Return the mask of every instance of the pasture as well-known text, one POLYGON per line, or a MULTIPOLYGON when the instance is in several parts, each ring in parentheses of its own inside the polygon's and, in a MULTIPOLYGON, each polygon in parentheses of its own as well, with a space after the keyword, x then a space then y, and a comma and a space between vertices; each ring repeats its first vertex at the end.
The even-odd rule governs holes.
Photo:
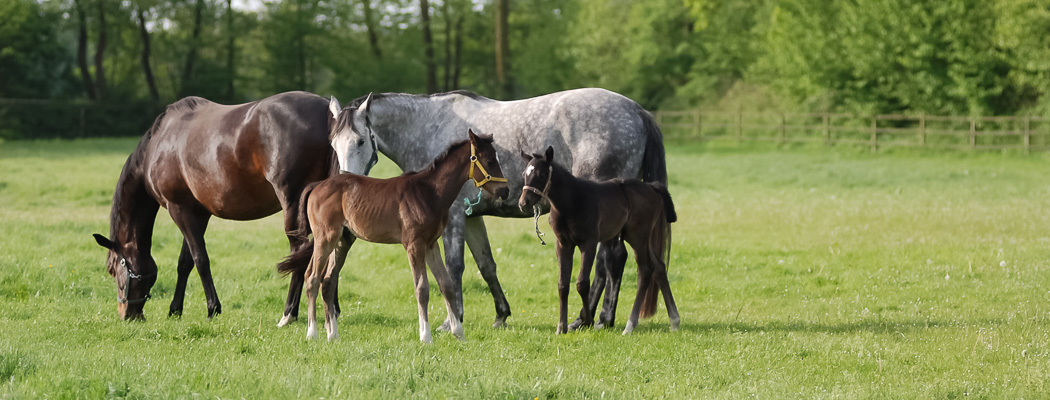
MULTIPOLYGON (((615 329, 554 335, 557 314, 554 238, 543 216, 540 226, 549 245, 539 246, 531 220, 487 219, 500 277, 513 311, 506 329, 492 330, 493 302, 469 255, 464 287, 466 343, 437 332, 432 345, 419 344, 414 296, 405 253, 400 246, 356 243, 342 272, 340 341, 306 341, 304 320, 276 329, 288 283, 273 267, 288 252, 279 215, 250 223, 212 220, 206 237, 223 314, 209 321, 197 273, 192 273, 182 319, 166 318, 181 237, 164 210, 158 218, 152 254, 161 269, 142 323, 117 320, 114 282, 104 269, 105 252, 89 235, 108 232, 109 205, 118 173, 138 139, 98 139, 72 141, 5 142, 0 152, 0 397, 243 398, 298 397, 323 398, 425 397, 430 398, 698 398, 877 398, 1039 398, 1050 392, 1050 158, 1046 155, 952 154, 900 152, 872 155, 865 150, 720 146, 716 144, 667 143, 670 189, 678 209, 668 276, 682 316, 682 331, 669 333, 664 307, 627 337, 620 335, 634 297, 634 260, 629 260, 615 329)), ((435 327, 444 317, 444 306, 432 278, 430 318, 435 327)), ((397 168, 384 159, 372 175, 393 176, 397 168)), ((576 310, 580 303, 574 291, 569 306, 576 310)))

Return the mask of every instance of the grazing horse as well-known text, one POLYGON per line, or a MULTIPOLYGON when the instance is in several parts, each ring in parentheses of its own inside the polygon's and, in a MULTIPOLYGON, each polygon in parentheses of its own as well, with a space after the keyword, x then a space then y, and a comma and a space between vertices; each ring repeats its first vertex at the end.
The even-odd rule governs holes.
MULTIPOLYGON (((538 151, 552 145, 558 152, 560 163, 580 177, 598 180, 617 178, 641 178, 646 181, 666 184, 666 166, 661 132, 650 114, 635 102, 621 95, 602 89, 588 88, 565 91, 519 101, 497 101, 464 91, 427 95, 389 94, 369 95, 352 101, 356 107, 351 113, 351 130, 345 134, 376 138, 379 150, 405 171, 418 170, 430 164, 442 149, 461 138, 468 128, 493 133, 497 152, 508 171, 525 168, 517 156, 519 150, 538 151)), ((466 215, 467 206, 461 201, 453 203, 449 223, 443 235, 446 262, 457 288, 461 291, 464 266, 464 241, 468 245, 493 296, 496 312, 494 327, 503 326, 511 311, 497 277, 496 269, 482 216, 533 217, 531 210, 520 211, 512 202, 499 203, 480 197, 476 188, 466 184, 459 196, 470 198, 470 217, 466 215)), ((595 276, 595 294, 580 314, 593 315, 604 286, 609 288, 602 314, 602 321, 611 327, 615 315, 615 301, 620 277, 612 273, 606 286, 606 270, 600 261, 595 276)), ((601 245, 599 259, 622 270, 627 254, 622 242, 612 246, 601 245)), ((513 174, 509 178, 510 197, 518 197, 522 186, 521 178, 513 174)), ((353 158, 354 154, 343 153, 337 148, 339 160, 353 158)), ((574 321, 575 326, 592 324, 593 320, 574 321)), ((540 211, 546 212, 547 205, 543 202, 540 211)))
MULTIPOLYGON (((630 334, 637 325, 639 316, 646 319, 655 313, 657 292, 662 292, 669 316, 671 331, 677 330, 681 321, 669 285, 666 270, 671 241, 670 223, 675 222, 677 217, 669 192, 664 185, 630 179, 616 179, 600 183, 576 178, 564 168, 554 162, 554 148, 548 147, 544 155, 520 153, 527 165, 522 174, 524 189, 518 203, 519 208, 525 209, 546 198, 551 206, 549 221, 557 239, 556 249, 559 267, 559 279, 558 283, 560 306, 557 334, 565 333, 567 329, 567 304, 574 254, 577 246, 581 253, 581 270, 575 286, 585 304, 589 299, 588 280, 598 244, 624 240, 633 248, 638 266, 638 290, 633 308, 623 334, 630 334)), ((581 315, 584 319, 591 316, 581 315)))
MULTIPOLYGON (((123 319, 142 318, 144 305, 157 278, 157 266, 151 255, 152 231, 159 207, 165 207, 184 237, 178 263, 178 279, 168 315, 181 315, 188 276, 196 264, 205 293, 209 318, 222 312, 212 279, 209 258, 205 247, 204 234, 211 216, 234 220, 259 219, 284 210, 285 231, 297 230, 300 193, 308 184, 326 178, 335 172, 333 145, 352 156, 338 160, 339 169, 366 174, 376 159, 374 144, 367 138, 345 131, 349 110, 342 112, 337 101, 304 92, 288 92, 242 105, 220 105, 198 97, 187 97, 168 106, 142 138, 122 169, 116 186, 110 220, 110 238, 95 233, 96 243, 110 250, 106 267, 117 283, 118 314, 123 319), (336 135, 339 141, 329 142, 336 135)), ((297 316, 302 277, 296 275, 290 284, 285 316, 297 316)), ((303 240, 288 235, 291 250, 301 247, 303 240)))
POLYGON ((349 174, 338 175, 307 187, 300 202, 300 220, 308 220, 309 224, 302 224, 298 236, 305 241, 311 230, 314 236, 313 246, 305 246, 291 255, 278 266, 279 271, 288 273, 305 270, 308 320, 307 339, 317 338, 316 315, 317 291, 322 290, 325 314, 325 326, 329 340, 338 339, 335 304, 338 276, 350 248, 357 239, 375 243, 400 244, 406 249, 413 277, 419 313, 419 335, 422 342, 431 343, 431 336, 428 318, 429 283, 425 273, 428 264, 444 297, 453 335, 463 341, 463 329, 461 323, 462 295, 457 292, 443 263, 437 241, 448 221, 450 206, 455 202, 462 187, 468 181, 501 199, 506 199, 508 190, 490 137, 477 136, 469 130, 469 139, 455 143, 428 168, 389 179, 379 179, 349 174))

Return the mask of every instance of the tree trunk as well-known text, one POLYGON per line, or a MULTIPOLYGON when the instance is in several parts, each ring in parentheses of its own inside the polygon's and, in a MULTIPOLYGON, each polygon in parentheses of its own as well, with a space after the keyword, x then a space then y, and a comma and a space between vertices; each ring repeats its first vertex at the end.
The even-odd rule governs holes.
POLYGON ((462 30, 463 22, 465 17, 461 15, 456 21, 455 30, 455 47, 453 72, 452 83, 451 82, 452 88, 457 89, 461 87, 459 82, 461 69, 461 57, 463 41, 462 40, 462 30))
POLYGON ((364 13, 365 23, 369 41, 373 52, 377 59, 382 59, 381 51, 378 42, 376 30, 373 19, 373 11, 371 7, 371 0, 363 0, 364 13))
POLYGON ((299 90, 307 90, 306 68, 305 35, 304 27, 306 23, 303 19, 303 1, 299 0, 296 4, 297 21, 295 30, 297 37, 298 46, 297 47, 297 56, 298 74, 297 81, 299 90))
POLYGON ((143 8, 137 9, 137 15, 140 37, 143 45, 141 57, 141 62, 151 97, 155 102, 159 102, 159 93, 155 82, 150 60, 151 46, 150 35, 145 25, 146 23, 143 8))
POLYGON ((95 85, 96 99, 100 100, 104 99, 107 86, 104 67, 104 56, 107 45, 107 28, 105 18, 105 0, 96 0, 99 16, 99 34, 96 45, 96 50, 94 58, 95 70, 95 85))
POLYGON ((433 43, 430 25, 429 5, 427 0, 420 0, 420 6, 422 18, 423 37, 425 52, 426 78, 427 78, 426 89, 427 93, 437 93, 436 67, 434 57, 433 43))
POLYGON ((204 0, 196 0, 194 14, 194 21, 190 43, 190 48, 186 58, 181 78, 179 97, 184 97, 190 94, 192 74, 199 46, 199 41, 202 22, 204 4, 204 0))
POLYGON ((443 91, 450 91, 451 65, 452 61, 451 53, 452 31, 452 17, 450 13, 450 8, 449 4, 450 0, 444 0, 442 6, 445 23, 444 57, 443 91))
POLYGON ((495 29, 496 59, 497 74, 498 82, 502 90, 503 99, 510 99, 514 97, 513 86, 510 69, 510 57, 508 31, 509 4, 510 0, 496 0, 497 6, 495 29))
POLYGON ((227 61, 227 79, 226 98, 232 102, 234 97, 234 80, 236 75, 234 63, 235 45, 235 36, 233 28, 233 19, 232 0, 227 0, 227 32, 228 38, 227 61))
POLYGON ((87 57, 87 43, 88 39, 86 17, 81 5, 80 0, 74 0, 74 4, 78 19, 77 54, 77 60, 83 86, 87 95, 90 100, 96 100, 96 95, 94 85, 90 74, 87 57))

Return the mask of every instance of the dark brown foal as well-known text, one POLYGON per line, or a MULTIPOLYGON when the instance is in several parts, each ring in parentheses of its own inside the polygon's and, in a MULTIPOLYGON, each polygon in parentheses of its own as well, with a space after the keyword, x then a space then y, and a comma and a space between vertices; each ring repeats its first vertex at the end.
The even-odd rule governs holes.
MULTIPOLYGON (((577 289, 584 303, 588 302, 590 270, 593 264, 598 244, 613 245, 622 238, 634 249, 638 268, 638 291, 633 309, 623 333, 629 335, 637 325, 639 316, 646 318, 655 314, 657 292, 662 292, 669 316, 671 331, 677 330, 681 321, 669 285, 666 268, 670 245, 670 223, 676 221, 676 214, 668 190, 661 185, 634 180, 619 179, 603 182, 596 182, 577 178, 555 162, 553 148, 549 146, 544 155, 521 153, 527 164, 523 173, 524 185, 518 207, 525 209, 534 205, 542 199, 547 199, 551 206, 549 221, 557 239, 556 248, 559 266, 559 280, 558 284, 560 305, 557 333, 565 333, 567 329, 567 303, 575 249, 579 246, 582 258, 581 270, 576 283, 577 289)), ((580 315, 583 321, 593 320, 593 315, 580 315)))
POLYGON ((468 132, 469 140, 454 143, 445 154, 438 157, 432 166, 420 172, 410 172, 391 179, 379 179, 351 174, 337 175, 305 189, 300 204, 300 212, 310 223, 296 235, 305 238, 312 230, 314 237, 313 244, 293 254, 278 266, 279 270, 286 273, 305 270, 308 314, 307 338, 316 338, 316 300, 319 289, 322 293, 325 313, 325 326, 329 341, 337 338, 336 284, 341 267, 350 248, 357 239, 377 243, 402 244, 407 252, 414 280, 419 312, 419 333, 421 342, 430 343, 431 337, 428 319, 429 282, 426 276, 426 265, 430 267, 445 300, 453 335, 463 340, 462 315, 455 310, 462 310, 462 294, 457 290, 444 265, 437 242, 449 219, 449 209, 466 182, 473 179, 475 185, 503 200, 508 196, 509 190, 503 177, 491 139, 468 132))

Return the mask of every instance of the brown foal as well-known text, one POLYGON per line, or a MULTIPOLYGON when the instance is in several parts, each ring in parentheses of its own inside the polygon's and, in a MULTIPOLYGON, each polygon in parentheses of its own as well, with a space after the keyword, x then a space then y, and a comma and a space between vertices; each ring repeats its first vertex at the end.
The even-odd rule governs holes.
MULTIPOLYGON (((554 163, 553 147, 549 147, 543 155, 520 154, 528 164, 523 173, 524 185, 518 207, 525 209, 546 198, 551 204, 549 221, 557 239, 556 249, 559 267, 559 289, 560 311, 557 333, 565 333, 567 329, 567 305, 575 248, 580 247, 582 257, 581 268, 576 285, 583 302, 587 303, 589 296, 589 277, 598 244, 613 245, 623 239, 633 248, 638 266, 638 294, 623 334, 630 334, 637 325, 639 316, 646 318, 655 314, 658 291, 662 292, 672 331, 679 329, 680 317, 667 280, 667 260, 670 248, 670 224, 677 218, 669 192, 663 185, 633 180, 616 179, 602 183, 577 178, 564 168, 554 163)), ((593 321, 593 315, 583 315, 588 312, 585 306, 580 318, 585 321, 593 321)), ((606 296, 616 296, 611 290, 606 296)))
POLYGON ((509 192, 497 159, 491 136, 480 136, 468 131, 469 140, 455 143, 428 168, 418 172, 409 172, 391 179, 378 179, 352 174, 341 174, 307 187, 300 202, 300 211, 309 222, 308 231, 304 227, 295 235, 305 238, 312 230, 314 243, 291 255, 278 266, 279 271, 286 273, 306 269, 305 288, 307 295, 308 325, 307 338, 317 338, 316 303, 318 291, 322 292, 325 315, 325 326, 329 341, 338 338, 335 306, 338 275, 350 248, 357 239, 375 243, 402 244, 407 252, 414 281, 419 313, 419 333, 421 342, 430 343, 432 339, 428 319, 429 282, 425 272, 428 264, 444 297, 451 325, 451 332, 458 339, 463 340, 462 315, 456 315, 455 310, 461 310, 462 296, 453 283, 444 265, 437 242, 448 221, 450 207, 466 182, 472 180, 476 186, 503 200, 509 192))

